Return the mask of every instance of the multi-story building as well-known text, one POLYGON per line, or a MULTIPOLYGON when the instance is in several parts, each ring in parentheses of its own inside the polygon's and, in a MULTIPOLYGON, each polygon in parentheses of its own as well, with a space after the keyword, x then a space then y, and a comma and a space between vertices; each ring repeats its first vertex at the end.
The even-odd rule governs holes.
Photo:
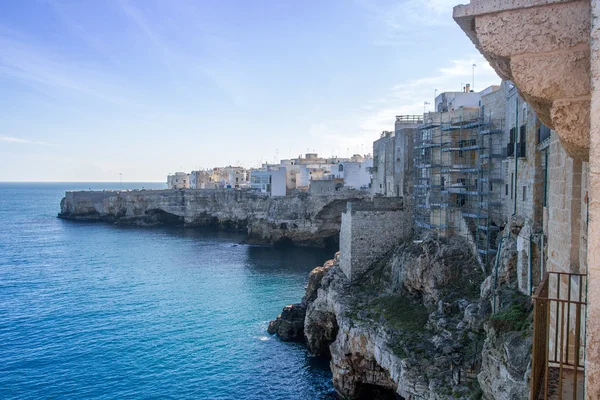
POLYGON ((463 104, 478 102, 476 106, 457 106, 457 100, 448 101, 452 96, 443 93, 438 96, 436 102, 443 111, 425 114, 423 123, 415 136, 413 153, 414 182, 412 200, 416 227, 439 230, 442 234, 458 234, 468 237, 484 265, 488 265, 496 253, 496 237, 503 224, 500 195, 502 188, 501 164, 502 152, 502 128, 505 116, 504 94, 497 85, 479 93, 467 92, 461 99, 463 104))
POLYGON ((332 171, 336 179, 341 179, 344 187, 351 189, 361 189, 368 190, 371 182, 371 174, 370 172, 373 165, 373 159, 370 157, 363 157, 359 155, 355 155, 348 161, 341 161, 337 167, 337 171, 332 171))
POLYGON ((250 188, 273 196, 284 196, 287 194, 286 179, 286 167, 272 167, 268 167, 250 171, 250 188))
POLYGON ((391 131, 382 131, 380 138, 373 143, 373 166, 371 170, 372 175, 371 194, 374 195, 394 196, 394 167, 395 132, 391 131))
POLYGON ((417 127, 422 121, 422 116, 418 115, 402 115, 396 117, 395 126, 395 130, 382 132, 379 139, 373 143, 373 166, 371 169, 372 176, 371 191, 372 195, 381 195, 390 197, 399 196, 407 196, 411 190, 412 184, 412 154, 413 140, 417 127))
POLYGON ((170 189, 186 189, 190 188, 190 175, 184 172, 176 172, 175 174, 167 176, 167 187, 170 189))

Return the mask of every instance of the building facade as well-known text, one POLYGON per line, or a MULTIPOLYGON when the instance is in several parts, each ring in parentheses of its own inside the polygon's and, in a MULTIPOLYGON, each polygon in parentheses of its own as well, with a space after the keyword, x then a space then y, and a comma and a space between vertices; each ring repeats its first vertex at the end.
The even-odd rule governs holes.
POLYGON ((175 174, 167 176, 167 185, 168 189, 190 189, 190 174, 183 172, 176 172, 175 174))

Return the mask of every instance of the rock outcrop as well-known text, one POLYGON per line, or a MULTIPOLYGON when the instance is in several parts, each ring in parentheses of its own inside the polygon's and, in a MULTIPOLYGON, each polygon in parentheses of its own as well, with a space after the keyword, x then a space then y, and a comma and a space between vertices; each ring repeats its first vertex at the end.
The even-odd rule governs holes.
POLYGON ((300 303, 285 306, 280 315, 274 320, 270 322, 267 330, 269 334, 277 334, 282 341, 301 341, 304 337, 304 323, 307 306, 317 298, 317 292, 320 287, 324 275, 334 264, 334 260, 330 260, 321 267, 317 267, 309 273, 309 278, 304 297, 300 303))
POLYGON ((249 243, 260 244, 282 244, 293 243, 298 245, 317 246, 336 245, 339 238, 341 215, 346 208, 347 201, 360 202, 367 201, 367 193, 359 191, 343 191, 322 195, 311 193, 297 193, 282 197, 271 197, 257 192, 233 190, 143 190, 139 191, 105 192, 84 191, 80 192, 67 192, 61 203, 61 210, 59 217, 72 220, 101 221, 124 225, 155 226, 155 225, 208 226, 226 229, 247 230, 249 243))
MULTIPOLYGON (((303 336, 309 350, 313 355, 330 356, 335 390, 343 397, 351 399, 492 399, 503 400, 526 399, 530 338, 528 323, 529 313, 527 302, 508 287, 492 288, 481 298, 481 286, 485 279, 478 261, 462 238, 440 238, 430 235, 420 240, 406 242, 400 245, 385 259, 373 266, 360 282, 350 282, 338 266, 337 257, 313 275, 309 287, 319 287, 299 303, 304 313, 303 336), (501 311, 490 319, 492 292, 499 292, 501 311), (321 275, 320 284, 315 281, 321 275)), ((500 273, 509 275, 509 256, 500 273)), ((283 314, 271 324, 282 326, 283 314)), ((269 330, 285 338, 287 328, 282 331, 269 330)))

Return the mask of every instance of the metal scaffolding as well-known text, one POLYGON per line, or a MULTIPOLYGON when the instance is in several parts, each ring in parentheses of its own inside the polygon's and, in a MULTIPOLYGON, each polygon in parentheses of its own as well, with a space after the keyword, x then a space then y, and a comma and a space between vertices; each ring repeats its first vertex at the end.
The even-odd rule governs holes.
POLYGON ((501 191, 503 187, 503 180, 501 164, 503 156, 502 152, 503 120, 486 118, 482 108, 465 107, 453 112, 427 114, 415 137, 413 156, 414 174, 414 218, 416 227, 438 230, 441 235, 462 235, 472 242, 483 265, 487 267, 497 252, 496 241, 501 221, 501 191))

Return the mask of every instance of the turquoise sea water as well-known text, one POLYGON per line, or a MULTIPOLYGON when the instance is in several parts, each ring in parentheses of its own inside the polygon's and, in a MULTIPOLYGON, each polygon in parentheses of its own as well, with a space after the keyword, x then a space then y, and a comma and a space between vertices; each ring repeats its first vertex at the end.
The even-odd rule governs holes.
MULTIPOLYGON (((65 189, 84 189, 119 188, 119 184, 22 184, 0 183, 0 399, 316 399, 333 397, 327 362, 310 357, 301 345, 281 342, 265 333, 268 321, 277 315, 283 306, 301 299, 308 272, 331 256, 330 252, 302 249, 279 249, 238 245, 245 237, 238 233, 205 230, 117 227, 106 224, 64 221, 56 218, 65 189)), ((122 184, 126 187, 162 188, 164 184, 122 184)))

